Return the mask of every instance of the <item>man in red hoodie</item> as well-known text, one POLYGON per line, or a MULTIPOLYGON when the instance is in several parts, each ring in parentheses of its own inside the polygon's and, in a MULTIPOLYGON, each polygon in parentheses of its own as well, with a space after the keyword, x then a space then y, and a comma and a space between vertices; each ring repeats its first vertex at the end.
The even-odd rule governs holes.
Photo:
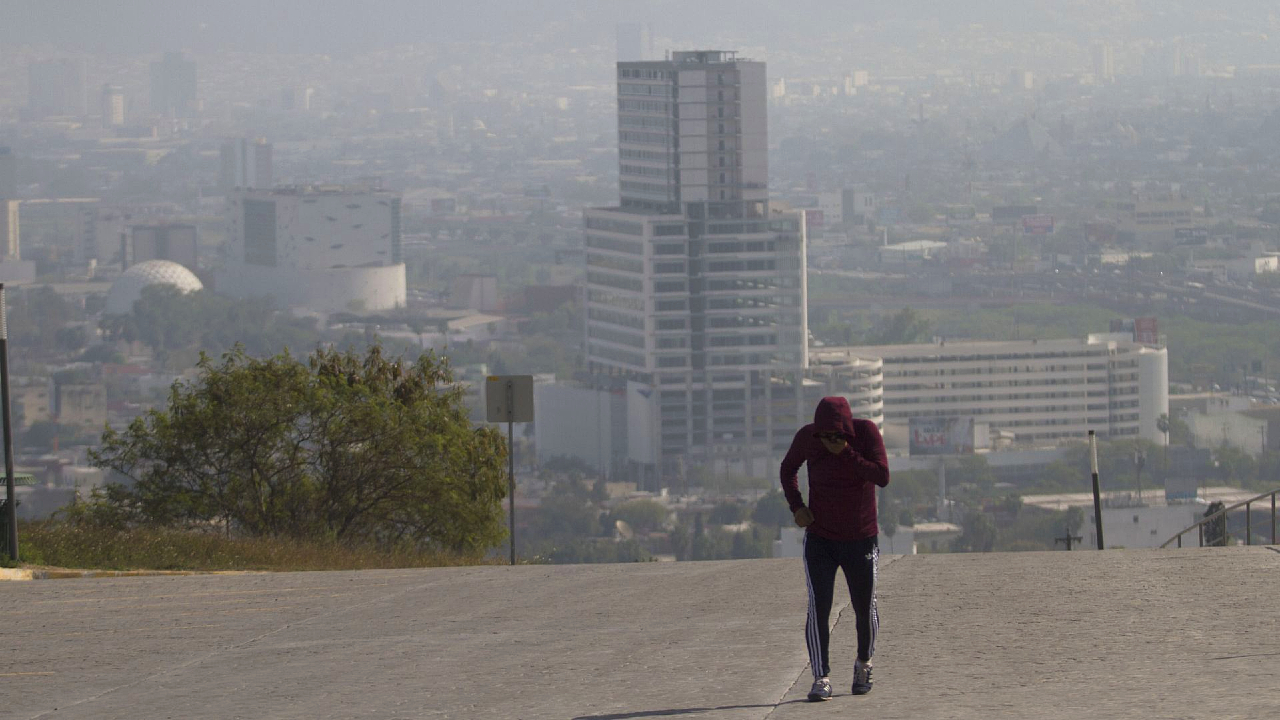
POLYGON ((837 567, 844 571, 856 617, 858 648, 852 691, 855 695, 871 692, 871 663, 879 621, 875 592, 878 559, 876 489, 889 483, 888 462, 881 434, 874 422, 853 418, 848 401, 842 397, 827 397, 820 400, 813 422, 799 429, 781 465, 782 488, 798 526, 805 528, 804 557, 809 598, 806 628, 806 641, 815 681, 807 699, 814 702, 831 698, 830 670, 828 657, 830 616, 837 567), (809 505, 805 505, 799 489, 797 470, 808 463, 809 505))

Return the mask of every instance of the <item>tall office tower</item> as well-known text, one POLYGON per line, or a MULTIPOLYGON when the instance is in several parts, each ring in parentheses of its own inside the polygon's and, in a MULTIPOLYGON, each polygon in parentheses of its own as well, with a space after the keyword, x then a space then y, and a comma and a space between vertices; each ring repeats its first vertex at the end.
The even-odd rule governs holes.
POLYGON ((27 111, 33 120, 51 116, 83 116, 86 112, 86 104, 83 63, 76 60, 59 60, 57 61, 33 62, 28 67, 29 90, 27 111))
POLYGON ((1108 43, 1096 43, 1092 48, 1093 73, 1098 82, 1111 82, 1115 79, 1114 50, 1108 43))
POLYGON ((103 84, 101 98, 101 109, 102 125, 107 128, 123 126, 125 121, 125 100, 123 88, 117 85, 103 84))
POLYGON ((687 482, 689 470, 764 474, 786 448, 809 409, 800 387, 807 360, 805 235, 802 215, 770 209, 767 184, 766 75, 764 63, 740 59, 731 51, 674 52, 668 61, 618 62, 620 203, 618 207, 588 209, 584 214, 586 255, 587 359, 598 388, 625 395, 626 433, 615 443, 614 466, 650 487, 687 482))
POLYGON ((0 260, 20 260, 20 221, 19 214, 20 202, 16 200, 7 200, 0 197, 0 260))
POLYGON ((186 117, 194 114, 197 107, 197 82, 196 65, 194 61, 186 60, 181 52, 166 52, 161 61, 153 61, 150 65, 151 92, 150 99, 152 113, 172 117, 186 117))
POLYGON ((16 157, 10 148, 0 145, 0 200, 17 197, 16 167, 16 157))
POLYGON ((616 26, 617 40, 617 61, 622 62, 642 61, 652 59, 654 55, 653 51, 651 26, 643 23, 621 23, 616 26))
POLYGON ((239 138, 223 141, 220 152, 221 160, 219 187, 225 192, 237 188, 270 188, 273 184, 273 146, 263 138, 252 140, 239 138))

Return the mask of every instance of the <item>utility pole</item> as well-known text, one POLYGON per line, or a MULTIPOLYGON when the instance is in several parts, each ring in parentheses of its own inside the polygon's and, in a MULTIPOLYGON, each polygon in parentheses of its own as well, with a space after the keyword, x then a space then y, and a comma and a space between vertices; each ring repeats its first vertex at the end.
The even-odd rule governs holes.
POLYGON ((1088 431, 1093 496, 1095 516, 1095 526, 1098 551, 1104 549, 1104 542, 1101 509, 1100 484, 1099 482, 1096 433, 1093 429, 1088 431))

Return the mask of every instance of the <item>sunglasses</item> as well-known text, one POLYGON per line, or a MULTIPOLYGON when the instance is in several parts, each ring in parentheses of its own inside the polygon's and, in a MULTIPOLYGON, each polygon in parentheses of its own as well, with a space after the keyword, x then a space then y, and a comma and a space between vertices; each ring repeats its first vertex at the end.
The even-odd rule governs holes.
POLYGON ((834 432, 823 432, 817 433, 817 437, 823 440, 835 442, 845 439, 842 434, 834 432))

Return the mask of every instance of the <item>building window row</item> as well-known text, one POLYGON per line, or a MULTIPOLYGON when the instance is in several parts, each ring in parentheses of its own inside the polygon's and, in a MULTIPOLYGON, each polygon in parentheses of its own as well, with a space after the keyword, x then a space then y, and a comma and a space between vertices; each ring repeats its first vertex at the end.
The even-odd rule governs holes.
POLYGON ((595 321, 610 323, 616 325, 633 328, 641 331, 645 330, 645 320, 641 317, 630 315, 612 310, 592 307, 588 309, 588 318, 595 321))
POLYGON ((645 349, 645 344, 643 336, 638 336, 631 333, 600 326, 597 324, 589 324, 587 330, 588 337, 594 338, 641 349, 645 349))
POLYGON ((1076 351, 1025 353, 981 354, 959 355, 945 355, 888 357, 884 358, 886 363, 903 364, 953 362, 987 362, 1011 360, 1018 362, 1043 359, 1099 357, 1104 354, 1094 349, 1093 351, 1076 351))
POLYGON ((620 127, 637 128, 672 128, 672 120, 667 117, 663 117, 635 115, 620 115, 618 121, 620 127))
POLYGON ((621 164, 619 170, 620 174, 629 175, 667 178, 669 179, 673 177, 673 173, 669 168, 663 167, 651 167, 635 165, 621 164))
POLYGON ((733 260, 708 262, 707 266, 708 272, 741 272, 764 271, 773 271, 777 269, 777 264, 775 260, 733 260))
POLYGON ((632 111, 633 112, 648 112, 670 114, 671 110, 671 103, 664 101, 619 98, 618 103, 618 108, 620 112, 632 111))
POLYGON ((642 273, 644 269, 644 261, 637 259, 592 253, 588 253, 586 257, 586 264, 589 266, 633 273, 642 273))
POLYGON ((620 189, 625 192, 632 192, 666 196, 670 194, 674 190, 671 186, 664 184, 650 183, 634 181, 619 181, 620 189))
POLYGON ((585 219, 585 228, 612 232, 629 235, 639 236, 643 235, 644 228, 642 223, 609 218, 589 216, 585 219))
POLYGON ((675 76, 675 71, 658 69, 627 68, 619 68, 619 77, 626 78, 657 80, 673 80, 675 76))
POLYGON ((645 366, 643 355, 625 351, 620 349, 601 345, 594 343, 588 343, 588 351, 590 355, 642 368, 645 366))
POLYGON ((775 243, 771 241, 752 241, 748 242, 736 241, 709 241, 706 246, 708 254, 754 252, 775 252, 775 243))
POLYGON ((588 283, 600 285, 638 292, 643 291, 643 282, 638 278, 634 278, 608 274, 600 272, 587 271, 587 278, 588 283))
POLYGON ((642 96, 646 96, 670 98, 675 95, 673 86, 665 84, 648 84, 626 83, 618 83, 618 95, 642 96))
POLYGON ((670 133, 659 133, 629 130, 631 131, 619 131, 619 138, 620 142, 626 143, 660 145, 669 146, 672 140, 670 133))
POLYGON ((607 250, 635 255, 643 255, 643 243, 639 241, 633 241, 587 234, 585 240, 585 244, 587 248, 607 250))
POLYGON ((707 342, 710 347, 729 347, 750 346, 773 345, 777 345, 777 336, 773 334, 758 334, 756 335, 719 335, 709 337, 707 342))
POLYGON ((589 289, 587 296, 589 302, 640 312, 645 311, 645 303, 643 298, 638 297, 621 295, 603 290, 589 289))
POLYGON ((625 160, 638 160, 662 162, 670 162, 672 159, 672 152, 665 150, 648 150, 629 148, 623 148, 619 150, 619 158, 625 160))

